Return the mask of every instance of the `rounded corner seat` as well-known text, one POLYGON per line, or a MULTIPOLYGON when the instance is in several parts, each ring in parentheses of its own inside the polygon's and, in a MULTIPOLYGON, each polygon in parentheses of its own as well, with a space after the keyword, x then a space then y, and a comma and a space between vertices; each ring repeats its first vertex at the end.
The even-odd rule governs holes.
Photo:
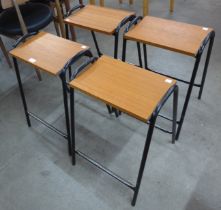
POLYGON ((110 8, 91 5, 86 5, 86 6, 75 13, 74 13, 65 19, 64 20, 65 23, 68 24, 82 28, 83 28, 107 34, 113 34, 120 23, 123 19, 132 15, 136 14, 133 12, 122 10, 110 8))

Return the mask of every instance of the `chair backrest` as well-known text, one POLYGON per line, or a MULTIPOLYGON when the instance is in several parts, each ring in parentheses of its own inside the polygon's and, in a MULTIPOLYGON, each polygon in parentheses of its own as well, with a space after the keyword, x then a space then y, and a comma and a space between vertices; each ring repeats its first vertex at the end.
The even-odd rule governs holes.
POLYGON ((23 4, 29 0, 0 0, 1 1, 1 5, 3 9, 6 9, 14 6, 18 17, 21 28, 24 35, 28 33, 26 26, 24 21, 20 10, 18 5, 21 4, 23 4))

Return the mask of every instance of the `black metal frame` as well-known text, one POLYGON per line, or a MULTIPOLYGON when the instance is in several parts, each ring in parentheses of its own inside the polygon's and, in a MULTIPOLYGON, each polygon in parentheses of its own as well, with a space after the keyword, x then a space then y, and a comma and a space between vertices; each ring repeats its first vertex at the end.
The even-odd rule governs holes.
MULTIPOLYGON (((13 57, 13 61, 17 79, 21 96, 25 114, 27 123, 30 128, 31 124, 30 117, 41 123, 64 138, 68 141, 68 151, 70 156, 71 154, 71 140, 70 123, 69 119, 68 102, 68 98, 66 89, 67 85, 66 86, 67 81, 66 74, 63 72, 66 72, 66 69, 71 70, 70 67, 73 63, 79 59, 82 55, 86 55, 87 56, 92 57, 92 55, 89 50, 83 50, 74 56, 66 63, 61 72, 59 76, 61 80, 62 85, 63 97, 65 115, 66 125, 66 133, 63 132, 58 129, 52 125, 40 118, 35 114, 29 111, 28 108, 22 83, 19 69, 18 64, 16 57, 13 57)), ((35 35, 38 33, 36 32, 34 33, 27 34, 17 40, 15 44, 13 46, 14 48, 31 36, 35 35)))
MULTIPOLYGON (((133 206, 135 206, 143 174, 148 153, 156 120, 157 116, 158 116, 161 109, 164 105, 170 96, 173 94, 173 124, 172 128, 173 132, 172 138, 172 142, 175 143, 176 125, 177 112, 178 100, 178 86, 174 84, 168 91, 158 105, 150 118, 147 122, 148 125, 149 123, 149 128, 147 134, 146 141, 144 147, 142 158, 137 178, 136 184, 134 185, 128 181, 105 167, 104 166, 85 154, 77 149, 76 150, 75 143, 75 110, 74 89, 70 87, 69 89, 70 91, 70 105, 71 127, 72 150, 72 164, 75 165, 76 163, 76 154, 78 155, 109 175, 117 180, 121 183, 133 190, 134 192, 133 198, 131 204, 133 206)), ((96 61, 96 58, 91 58, 85 63, 81 66, 78 69, 75 74, 72 74, 71 79, 71 80, 75 79, 80 72, 83 71, 86 66, 96 61)))
MULTIPOLYGON (((182 127, 185 117, 190 98, 192 91, 193 87, 195 86, 200 88, 198 96, 199 101, 201 98, 204 86, 208 68, 209 63, 213 45, 215 36, 215 32, 213 31, 212 30, 204 40, 197 53, 195 57, 195 62, 192 74, 190 81, 188 81, 165 74, 159 72, 148 68, 146 43, 142 43, 143 44, 144 64, 145 69, 149 70, 164 76, 168 76, 169 77, 185 84, 189 84, 189 86, 187 92, 179 121, 177 121, 178 127, 176 135, 176 140, 178 140, 182 127), (208 43, 209 43, 209 45, 208 49, 205 63, 202 77, 201 82, 200 84, 195 84, 195 79, 196 77, 203 52, 208 43)), ((126 51, 127 41, 131 41, 132 40, 127 40, 124 36, 123 42, 122 61, 126 62, 126 51)), ((132 26, 138 24, 138 22, 143 18, 140 16, 134 19, 128 26, 124 32, 124 34, 128 32, 132 26)), ((139 64, 142 68, 142 62, 140 44, 138 41, 137 43, 138 55, 139 60, 139 64)), ((160 116, 168 120, 172 120, 168 118, 166 118, 168 117, 160 116)), ((167 130, 159 128, 163 131, 165 132, 169 132, 167 130)))

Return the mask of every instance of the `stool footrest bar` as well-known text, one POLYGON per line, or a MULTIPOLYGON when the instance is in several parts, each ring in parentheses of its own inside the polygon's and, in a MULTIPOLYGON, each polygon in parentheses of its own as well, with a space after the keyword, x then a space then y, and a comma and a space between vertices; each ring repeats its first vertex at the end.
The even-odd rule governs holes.
POLYGON ((35 119, 37 121, 41 123, 51 130, 53 131, 64 138, 67 139, 67 135, 63 132, 59 130, 47 122, 42 119, 41 119, 37 116, 31 112, 28 112, 28 115, 35 119))
POLYGON ((133 190, 135 190, 135 186, 126 180, 116 174, 102 165, 91 158, 85 154, 78 150, 75 150, 75 153, 92 164, 107 174, 114 178, 120 182, 133 190))
MULTIPOLYGON (((159 115, 157 116, 172 122, 174 120, 170 118, 161 114, 157 114, 159 115)), ((177 124, 179 124, 179 121, 176 121, 177 124)))
MULTIPOLYGON (((173 132, 163 128, 158 125, 155 125, 155 128, 163 132, 170 134, 174 133, 173 132)), ((148 124, 150 124, 149 120, 147 123, 148 124)))
MULTIPOLYGON (((171 77, 169 78, 174 79, 178 81, 186 84, 190 84, 190 82, 176 77, 174 77, 170 75, 165 74, 149 68, 146 70, 149 70, 156 73, 161 75, 164 76, 171 77)), ((201 87, 201 84, 195 84, 194 82, 193 86, 200 87, 201 87)))

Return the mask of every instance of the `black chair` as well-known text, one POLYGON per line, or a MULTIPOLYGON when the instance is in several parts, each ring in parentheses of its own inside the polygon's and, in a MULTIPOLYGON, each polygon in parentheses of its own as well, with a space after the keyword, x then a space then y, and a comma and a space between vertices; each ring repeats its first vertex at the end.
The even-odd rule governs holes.
MULTIPOLYGON (((12 38, 16 38, 20 36, 24 35, 24 33, 38 32, 40 30, 44 28, 52 22, 53 18, 53 13, 50 7, 44 4, 28 2, 26 3, 18 6, 20 14, 21 14, 20 19, 18 12, 15 7, 11 7, 2 11, 0 15, 0 35, 3 35, 12 38), (22 17, 22 22, 21 20, 22 17)), ((4 55, 4 45, 3 48, 1 43, 1 48, 2 48, 4 55)))

